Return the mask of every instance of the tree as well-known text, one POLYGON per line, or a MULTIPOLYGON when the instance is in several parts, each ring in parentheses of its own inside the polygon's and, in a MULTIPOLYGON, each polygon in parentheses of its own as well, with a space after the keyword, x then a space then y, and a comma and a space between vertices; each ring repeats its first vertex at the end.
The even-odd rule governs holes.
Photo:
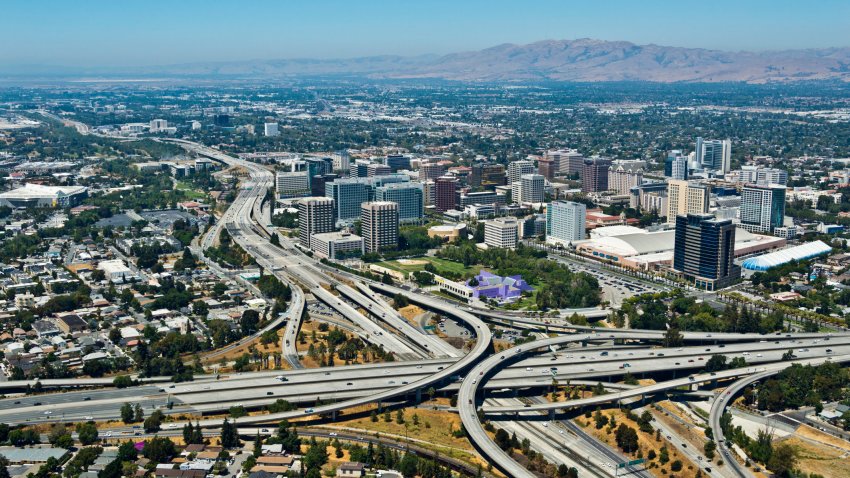
POLYGON ((598 407, 594 415, 595 429, 601 429, 607 425, 609 421, 607 416, 601 413, 601 411, 598 407))
POLYGON ((713 460, 714 456, 715 456, 716 444, 713 440, 710 440, 705 443, 704 447, 704 451, 705 455, 708 460, 713 460))
POLYGON ((638 446, 638 436, 636 431, 632 428, 624 424, 620 424, 616 430, 615 435, 617 445, 624 451, 628 453, 631 453, 637 450, 638 446))
POLYGON ((80 443, 84 445, 90 445, 94 443, 98 440, 98 432, 97 428, 95 424, 91 422, 87 422, 85 423, 81 423, 77 425, 76 429, 80 443))
POLYGON ((680 460, 676 460, 671 463, 671 471, 677 472, 682 470, 683 466, 681 461, 680 460))
POLYGON ((500 428, 496 432, 494 438, 494 443, 498 446, 503 450, 507 450, 510 448, 511 442, 509 434, 505 430, 500 428))
POLYGON ((257 458, 262 454, 262 448, 263 440, 260 434, 258 433, 257 433, 254 441, 253 448, 253 455, 256 459, 257 458))
POLYGON ((7 468, 11 465, 9 461, 5 456, 1 455, 0 456, 0 478, 10 478, 10 475, 7 468))
POLYGON ((238 447, 240 443, 237 430, 236 425, 232 423, 225 417, 221 430, 221 445, 225 448, 233 448, 238 447))
POLYGON ((150 433, 156 432, 160 430, 161 424, 163 417, 163 413, 159 410, 155 410, 149 417, 145 419, 143 425, 145 432, 150 433))
POLYGON ((248 309, 244 311, 240 320, 240 325, 243 336, 247 336, 257 331, 260 317, 258 312, 253 309, 248 309))
POLYGON ((128 461, 135 461, 138 453, 132 440, 128 440, 121 443, 118 448, 118 454, 116 459, 123 462, 128 461))
POLYGON ((137 402, 134 406, 134 416, 133 418, 134 422, 142 422, 144 419, 144 412, 142 406, 138 403, 137 402))
POLYGON ((766 463, 768 469, 774 472, 775 475, 781 478, 786 478, 790 477, 797 463, 797 454, 795 449, 791 446, 782 442, 774 448, 769 460, 766 463))
POLYGON ((122 420, 125 424, 129 424, 134 422, 134 411, 133 406, 129 402, 125 402, 121 407, 120 411, 120 415, 122 420))
POLYGON ((161 463, 168 462, 176 453, 175 445, 170 439, 157 436, 146 442, 146 443, 143 449, 143 455, 150 460, 154 462, 161 463))
POLYGON ((727 368, 727 357, 721 354, 717 354, 710 357, 705 366, 705 371, 710 372, 714 372, 724 370, 727 368))
POLYGON ((677 328, 671 328, 666 331, 664 335, 663 342, 664 347, 681 347, 684 342, 684 337, 677 328))

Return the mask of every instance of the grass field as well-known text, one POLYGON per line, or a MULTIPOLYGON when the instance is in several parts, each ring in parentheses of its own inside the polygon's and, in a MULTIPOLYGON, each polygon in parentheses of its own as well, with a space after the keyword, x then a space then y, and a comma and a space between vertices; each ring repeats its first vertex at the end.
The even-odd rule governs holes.
POLYGON ((395 260, 376 263, 377 265, 401 272, 414 272, 424 270, 426 262, 430 262, 437 270, 438 275, 443 271, 457 274, 462 274, 466 276, 471 276, 478 273, 483 267, 478 265, 467 267, 460 263, 434 257, 423 256, 422 257, 404 260, 395 260), (410 263, 403 263, 406 261, 410 261, 410 263))
POLYGON ((175 187, 177 189, 184 191, 187 196, 192 200, 205 199, 207 198, 207 194, 203 192, 197 190, 189 183, 181 181, 177 181, 175 187))

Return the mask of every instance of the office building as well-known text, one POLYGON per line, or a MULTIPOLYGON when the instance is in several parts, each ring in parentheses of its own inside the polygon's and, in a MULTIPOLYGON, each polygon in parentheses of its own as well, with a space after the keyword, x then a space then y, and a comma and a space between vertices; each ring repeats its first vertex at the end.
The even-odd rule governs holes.
POLYGON ((386 201, 370 202, 361 205, 361 229, 365 253, 377 252, 381 250, 397 248, 398 244, 399 212, 398 204, 386 201))
POLYGON ((741 227, 751 232, 759 233, 764 232, 773 233, 775 228, 783 226, 786 190, 784 186, 778 185, 765 186, 747 185, 742 190, 740 204, 740 223, 741 227))
POLYGON ((454 177, 448 176, 438 177, 434 182, 435 186, 435 194, 434 203, 435 207, 438 212, 443 212, 455 209, 457 206, 457 181, 454 177))
POLYGON ((368 168, 371 163, 370 161, 363 159, 357 159, 352 163, 350 163, 349 173, 351 178, 363 178, 368 177, 368 168))
POLYGON ((435 183, 433 180, 429 180, 422 182, 424 196, 425 206, 433 206, 435 203, 436 192, 435 183))
POLYGON ((544 196, 545 178, 539 174, 524 174, 520 179, 519 195, 515 202, 520 203, 542 203, 544 200, 544 196))
POLYGON ((518 234, 519 230, 518 219, 511 217, 505 217, 489 220, 485 222, 485 244, 490 247, 511 249, 515 249, 518 241, 518 234))
POLYGON ((426 163, 420 165, 419 172, 419 180, 422 181, 431 180, 435 180, 443 176, 446 171, 445 166, 435 163, 426 163))
POLYGON ((265 137, 275 137, 279 135, 278 123, 274 122, 265 122, 263 131, 265 137))
POLYGON ((698 162, 703 170, 712 171, 721 175, 730 171, 731 165, 731 140, 708 140, 698 137, 696 140, 696 146, 695 151, 698 162))
POLYGON ((405 170, 410 169, 411 164, 409 156, 403 155, 397 154, 399 155, 387 155, 385 159, 385 164, 390 167, 392 172, 396 172, 400 170, 405 170))
POLYGON ((389 166, 382 164, 376 163, 372 163, 367 165, 366 169, 367 173, 367 177, 371 177, 382 176, 392 174, 392 170, 389 166))
POLYGON ((310 179, 307 171, 296 171, 292 172, 284 171, 279 171, 276 173, 275 188, 279 198, 291 198, 304 197, 311 194, 310 179))
POLYGON ((470 205, 491 204, 506 205, 506 199, 504 194, 500 194, 493 191, 481 191, 479 192, 472 192, 460 195, 458 204, 458 208, 462 209, 470 205))
POLYGON ((741 272, 740 268, 734 265, 735 227, 731 220, 719 220, 708 214, 688 214, 677 216, 676 221, 673 264, 673 270, 699 288, 712 291, 727 287, 740 278, 741 272))
POLYGON ((353 223, 361 215, 360 205, 365 202, 375 201, 376 188, 393 183, 401 183, 410 181, 408 177, 400 174, 395 174, 368 178, 343 178, 325 184, 325 196, 334 199, 336 221, 339 226, 353 223))
POLYGON ((552 162, 557 175, 576 177, 580 177, 583 171, 584 163, 584 158, 582 154, 575 150, 567 149, 549 150, 544 155, 544 159, 552 162))
POLYGON ((319 175, 313 176, 310 180, 311 196, 324 196, 326 193, 325 185, 338 179, 340 177, 336 174, 327 174, 323 175, 319 175))
POLYGON ((787 186, 788 175, 787 171, 774 168, 766 168, 754 166, 742 166, 738 179, 740 183, 757 185, 761 186, 776 185, 787 186))
POLYGON ((557 166, 554 161, 549 159, 541 158, 537 164, 538 173, 548 180, 552 180, 558 172, 557 170, 557 166))
POLYGON ((402 182, 398 183, 391 183, 375 188, 375 201, 393 202, 398 204, 398 214, 400 223, 417 223, 421 221, 424 215, 424 192, 422 184, 410 182, 402 182))
POLYGON ((629 194, 632 188, 642 184, 645 165, 645 161, 616 161, 609 167, 608 176, 607 190, 614 191, 618 194, 629 194))
POLYGON ((684 180, 688 179, 688 157, 682 154, 681 150, 673 150, 669 152, 665 161, 665 165, 664 173, 665 177, 676 180, 684 180))
POLYGON ((504 166, 500 164, 489 164, 477 163, 472 166, 469 177, 469 185, 475 188, 481 188, 491 190, 498 186, 505 185, 507 180, 506 173, 504 166))
POLYGON ((595 192, 602 192, 608 190, 608 172, 612 164, 610 159, 599 157, 594 157, 584 160, 583 172, 581 176, 582 180, 582 192, 586 193, 595 192))
POLYGON ((334 171, 350 171, 350 155, 348 151, 344 149, 336 152, 331 155, 334 171))
POLYGON ((576 241, 584 240, 585 236, 586 207, 585 204, 567 201, 556 201, 547 205, 546 218, 546 242, 556 244, 569 245, 576 241))
POLYGON ((314 252, 316 256, 333 260, 341 260, 349 258, 358 257, 363 254, 363 239, 359 236, 346 232, 329 232, 327 233, 319 233, 311 235, 311 242, 310 249, 314 252))
POLYGON ((311 236, 314 234, 332 232, 334 229, 334 201, 326 197, 309 197, 300 200, 298 203, 299 215, 299 242, 306 247, 311 247, 311 236))
POLYGON ((519 161, 514 161, 508 164, 507 176, 508 184, 512 185, 517 184, 520 182, 522 176, 528 174, 533 174, 535 171, 533 163, 531 161, 523 160, 517 160, 519 161))
POLYGON ((149 129, 151 133, 154 133, 166 130, 168 127, 168 122, 163 119, 152 119, 149 124, 149 129))
POLYGON ((668 182, 667 195, 667 206, 666 216, 668 224, 675 224, 677 216, 691 214, 702 214, 708 212, 709 207, 710 193, 709 188, 703 184, 681 180, 671 180, 668 182))

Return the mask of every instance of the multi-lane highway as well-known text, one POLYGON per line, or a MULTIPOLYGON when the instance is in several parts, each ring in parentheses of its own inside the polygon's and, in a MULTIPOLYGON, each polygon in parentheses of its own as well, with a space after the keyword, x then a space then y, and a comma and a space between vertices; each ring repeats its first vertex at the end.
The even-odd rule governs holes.
MULTIPOLYGON (((711 424, 719 434, 718 421, 730 398, 752 380, 774 373, 789 365, 783 354, 792 349, 798 363, 844 362, 850 360, 850 337, 836 334, 777 334, 683 333, 685 342, 693 345, 673 349, 646 347, 661 342, 663 331, 600 329, 572 325, 561 319, 545 319, 469 307, 406 288, 384 285, 330 268, 301 253, 287 237, 279 236, 280 247, 269 243, 268 210, 262 202, 272 184, 273 173, 264 167, 185 140, 168 140, 182 144, 187 149, 246 171, 250 177, 242 183, 237 198, 215 227, 200 242, 201 252, 210 245, 222 228, 268 272, 293 288, 293 298, 285 314, 272 318, 261 331, 211 355, 219 357, 286 323, 282 341, 284 355, 293 368, 300 367, 295 343, 309 293, 340 314, 362 338, 408 361, 313 370, 249 374, 183 384, 165 383, 132 388, 135 400, 126 391, 112 390, 74 392, 0 401, 0 420, 11 423, 114 418, 122 402, 133 401, 148 407, 170 406, 170 414, 216 413, 235 405, 261 407, 281 398, 299 404, 322 401, 311 408, 239 418, 240 426, 321 415, 334 415, 349 408, 414 397, 431 387, 446 392, 458 391, 458 413, 472 441, 484 456, 512 478, 534 476, 494 444, 479 421, 478 407, 488 415, 524 420, 544 413, 629 399, 646 398, 672 390, 741 379, 713 402, 711 424), (566 402, 554 403, 493 399, 493 393, 545 387, 554 381, 588 382, 625 375, 651 374, 662 381, 644 387, 619 387, 614 393, 566 402), (410 324, 385 302, 375 291, 388 295, 403 294, 414 304, 461 322, 471 335, 466 353, 410 324), (500 325, 574 334, 552 337, 492 354, 492 333, 485 320, 500 325), (715 354, 746 358, 747 367, 703 373, 704 364, 715 354)), ((575 268, 584 268, 615 288, 619 282, 602 265, 569 263, 575 268)), ((582 311, 585 316, 605 316, 609 310, 595 309, 582 311)), ((220 427, 220 419, 198 420, 206 428, 220 427)), ((608 459, 620 459, 618 454, 589 446, 608 459)), ((537 437, 551 435, 524 425, 520 428, 537 437)), ((644 283, 644 289, 663 290, 667 284, 644 283)), ((550 442, 546 456, 559 456, 550 442)), ((90 132, 81 125, 75 125, 84 135, 90 132)), ((583 444, 593 440, 576 434, 583 444)), ((181 421, 168 425, 178 429, 181 421)), ((91 382, 91 387, 108 384, 91 382)))

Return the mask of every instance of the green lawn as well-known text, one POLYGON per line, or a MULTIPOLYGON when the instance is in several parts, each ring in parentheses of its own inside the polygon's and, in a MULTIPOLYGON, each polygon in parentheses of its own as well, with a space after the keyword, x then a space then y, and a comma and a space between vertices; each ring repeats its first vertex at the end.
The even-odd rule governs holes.
POLYGON ((190 200, 207 199, 207 194, 203 192, 193 189, 193 186, 189 183, 181 181, 177 181, 175 187, 176 189, 184 191, 187 196, 190 200))
MULTIPOLYGON (((444 271, 456 274, 462 274, 466 276, 470 276, 478 273, 484 267, 475 265, 466 268, 462 263, 455 262, 435 257, 419 257, 419 258, 408 259, 415 262, 422 262, 427 261, 434 265, 438 274, 444 271)), ((375 263, 377 265, 402 272, 414 272, 424 270, 425 263, 405 264, 395 260, 391 261, 386 261, 375 263)))

